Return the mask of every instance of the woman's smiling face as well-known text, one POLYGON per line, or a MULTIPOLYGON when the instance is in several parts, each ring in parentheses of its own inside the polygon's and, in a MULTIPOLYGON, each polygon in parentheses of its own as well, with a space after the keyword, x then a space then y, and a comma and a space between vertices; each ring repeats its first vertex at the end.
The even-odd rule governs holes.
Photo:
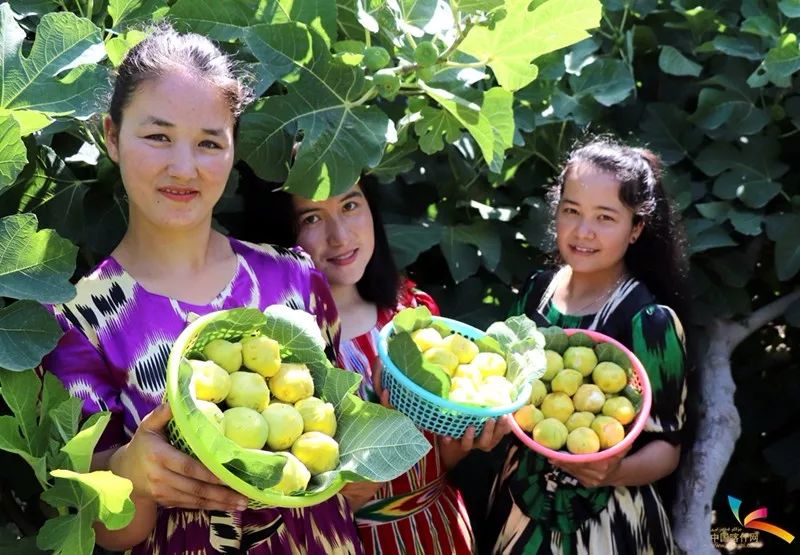
POLYGON ((320 201, 313 201, 297 196, 292 197, 298 230, 297 242, 312 258, 317 268, 324 273, 332 287, 355 285, 363 277, 366 267, 374 252, 374 231, 372 214, 361 187, 357 184, 345 193, 320 201))
POLYGON ((564 261, 577 273, 591 273, 608 270, 622 263, 628 247, 641 231, 641 224, 633 224, 634 214, 632 209, 623 204, 619 196, 620 184, 612 175, 589 163, 579 163, 568 170, 557 209, 556 222, 557 246, 564 261))
POLYGON ((221 196, 231 170, 234 158, 233 132, 234 120, 231 110, 219 88, 211 83, 182 71, 175 71, 140 84, 123 110, 121 123, 118 127, 107 118, 105 126, 109 156, 118 163, 128 197, 132 223, 146 220, 152 227, 172 229, 191 227, 210 222, 212 209, 221 196))

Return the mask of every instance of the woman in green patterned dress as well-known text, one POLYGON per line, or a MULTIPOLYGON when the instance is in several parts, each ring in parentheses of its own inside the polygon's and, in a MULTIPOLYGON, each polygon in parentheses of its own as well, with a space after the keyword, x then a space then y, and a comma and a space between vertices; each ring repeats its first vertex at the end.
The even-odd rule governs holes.
POLYGON ((534 273, 522 289, 514 313, 525 313, 542 325, 592 329, 618 339, 636 354, 648 372, 653 392, 653 406, 644 431, 628 452, 599 462, 578 464, 549 461, 515 440, 503 451, 502 469, 492 486, 487 533, 493 554, 542 554, 556 553, 610 555, 650 553, 660 555, 675 552, 667 510, 656 484, 676 470, 680 454, 686 392, 684 336, 680 321, 686 301, 684 259, 671 210, 660 183, 660 159, 650 151, 628 147, 603 137, 580 147, 571 154, 554 189, 556 243, 562 264, 557 270, 534 273))

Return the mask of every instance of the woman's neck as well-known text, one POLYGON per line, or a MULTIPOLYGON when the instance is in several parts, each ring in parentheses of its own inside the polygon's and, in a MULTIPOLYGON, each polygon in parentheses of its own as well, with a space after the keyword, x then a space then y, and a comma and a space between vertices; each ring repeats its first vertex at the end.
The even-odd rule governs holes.
POLYGON ((366 303, 359 293, 355 284, 349 285, 341 285, 335 284, 331 286, 331 293, 336 303, 337 308, 340 313, 349 309, 366 303))
POLYGON ((212 230, 210 225, 196 226, 190 229, 165 231, 144 225, 137 225, 132 222, 125 235, 112 254, 128 271, 135 274, 137 278, 148 278, 155 274, 190 275, 200 271, 219 256, 225 240, 224 236, 212 230))
POLYGON ((585 298, 594 295, 599 295, 616 287, 624 276, 628 274, 625 264, 621 263, 611 268, 597 272, 586 273, 574 272, 571 267, 567 266, 567 278, 564 282, 565 292, 569 298, 585 298))
POLYGON ((377 325, 377 305, 362 298, 355 285, 332 285, 331 290, 339 315, 341 324, 341 340, 348 340, 368 332, 377 325))

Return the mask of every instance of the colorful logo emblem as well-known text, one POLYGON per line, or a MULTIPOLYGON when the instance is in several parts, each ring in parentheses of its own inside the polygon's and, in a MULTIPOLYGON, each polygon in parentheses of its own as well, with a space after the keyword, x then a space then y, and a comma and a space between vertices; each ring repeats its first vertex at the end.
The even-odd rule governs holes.
POLYGON ((741 500, 731 496, 728 496, 729 505, 733 513, 737 520, 743 527, 761 530, 779 537, 788 543, 792 543, 794 539, 794 535, 783 529, 761 520, 769 515, 766 507, 762 507, 755 510, 746 515, 742 521, 739 515, 739 510, 741 506, 741 500))

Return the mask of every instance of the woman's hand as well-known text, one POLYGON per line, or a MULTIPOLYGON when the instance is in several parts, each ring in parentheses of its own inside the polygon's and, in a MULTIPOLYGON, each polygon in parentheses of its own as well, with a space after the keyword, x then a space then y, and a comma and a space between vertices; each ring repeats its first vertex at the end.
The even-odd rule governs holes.
POLYGON ((382 405, 388 408, 394 408, 389 401, 389 390, 383 388, 381 380, 382 378, 383 365, 380 358, 376 358, 372 364, 371 373, 373 390, 378 397, 382 405))
POLYGON ((567 472, 574 477, 585 487, 593 487, 622 485, 619 479, 623 461, 630 447, 613 456, 600 461, 592 462, 571 463, 562 461, 552 460, 549 461, 552 465, 567 472))
POLYGON ((173 415, 168 404, 162 404, 144 418, 129 443, 117 450, 110 458, 109 467, 116 474, 132 481, 134 494, 162 506, 195 509, 238 511, 246 509, 248 499, 226 487, 201 463, 171 446, 166 438, 165 427, 173 415))
POLYGON ((340 493, 347 500, 352 512, 355 513, 374 497, 378 490, 383 486, 384 482, 376 482, 365 481, 361 482, 354 482, 346 484, 340 493))
POLYGON ((499 443, 511 430, 511 415, 503 415, 496 420, 492 419, 487 420, 480 435, 476 439, 474 426, 469 426, 463 436, 459 439, 444 437, 440 437, 440 453, 445 469, 451 469, 473 449, 479 449, 487 452, 493 450, 499 443))

